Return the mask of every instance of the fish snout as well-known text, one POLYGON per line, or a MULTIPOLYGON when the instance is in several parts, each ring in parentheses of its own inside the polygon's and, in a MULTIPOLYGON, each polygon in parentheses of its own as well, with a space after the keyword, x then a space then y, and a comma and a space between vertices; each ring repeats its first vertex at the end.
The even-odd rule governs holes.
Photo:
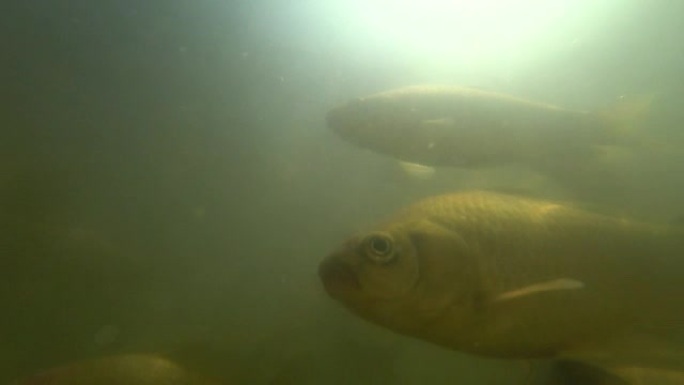
POLYGON ((353 269, 349 264, 342 261, 332 255, 321 262, 318 269, 319 278, 320 278, 327 293, 333 298, 337 298, 346 292, 358 290, 360 286, 356 275, 353 269))
POLYGON ((337 133, 345 137, 359 135, 358 131, 369 125, 373 117, 368 107, 362 98, 350 101, 346 104, 332 108, 326 115, 326 123, 328 127, 337 133))

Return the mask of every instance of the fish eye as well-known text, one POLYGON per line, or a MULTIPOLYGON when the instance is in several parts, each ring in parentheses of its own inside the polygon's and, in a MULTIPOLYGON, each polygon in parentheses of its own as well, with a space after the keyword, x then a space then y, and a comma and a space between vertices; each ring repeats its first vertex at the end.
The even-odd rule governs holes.
POLYGON ((395 248, 393 239, 388 235, 380 233, 376 233, 366 237, 364 244, 365 244, 365 255, 374 262, 383 264, 392 261, 396 256, 395 248))

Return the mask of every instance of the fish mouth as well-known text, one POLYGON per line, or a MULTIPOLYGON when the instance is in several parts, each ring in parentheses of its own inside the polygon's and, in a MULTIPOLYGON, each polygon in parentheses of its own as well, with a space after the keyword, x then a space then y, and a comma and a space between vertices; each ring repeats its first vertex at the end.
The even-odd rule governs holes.
POLYGON ((319 266, 318 273, 320 278, 327 293, 334 298, 339 298, 345 293, 358 290, 360 287, 357 277, 352 268, 347 264, 334 259, 325 259, 319 266))
POLYGON ((345 139, 352 139, 361 134, 363 129, 371 123, 369 116, 363 109, 355 108, 356 106, 347 104, 341 106, 335 107, 328 111, 325 118, 327 127, 345 139))

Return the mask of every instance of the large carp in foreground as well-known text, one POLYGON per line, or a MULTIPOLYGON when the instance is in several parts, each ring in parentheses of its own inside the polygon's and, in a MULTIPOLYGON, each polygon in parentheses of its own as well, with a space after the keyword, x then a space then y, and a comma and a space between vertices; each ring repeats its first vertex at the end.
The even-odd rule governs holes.
MULTIPOLYGON (((447 166, 476 168, 514 164, 523 165, 573 186, 584 183, 584 174, 613 163, 614 149, 634 139, 624 133, 645 111, 651 101, 647 98, 625 98, 613 108, 591 112, 570 110, 548 104, 477 89, 454 86, 410 86, 355 99, 332 109, 327 114, 327 125, 344 139, 358 146, 393 157, 399 160, 427 166, 447 166)), ((595 179, 606 179, 603 175, 595 179)))
POLYGON ((679 365, 678 347, 663 343, 684 327, 684 278, 684 232, 679 229, 593 213, 559 203, 484 192, 467 192, 428 198, 406 208, 371 232, 351 238, 321 263, 319 273, 327 292, 359 316, 395 331, 458 350, 485 356, 504 358, 562 358, 608 366, 679 365))

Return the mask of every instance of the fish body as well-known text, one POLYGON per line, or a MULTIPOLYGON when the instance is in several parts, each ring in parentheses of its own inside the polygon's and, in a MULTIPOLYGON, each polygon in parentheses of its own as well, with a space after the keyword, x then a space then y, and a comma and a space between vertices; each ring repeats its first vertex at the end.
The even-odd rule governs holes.
POLYGON ((570 361, 561 361, 547 369, 546 376, 542 375, 541 382, 546 385, 575 385, 579 384, 584 385, 684 385, 684 371, 677 370, 647 367, 617 367, 599 368, 592 366, 570 361))
POLYGON ((361 317, 399 333, 412 336, 454 349, 484 356, 522 359, 567 357, 598 361, 617 356, 606 350, 620 344, 636 361, 649 352, 625 343, 633 337, 647 334, 665 338, 684 324, 684 310, 680 302, 684 284, 680 277, 684 260, 684 233, 679 229, 588 212, 561 203, 476 191, 427 198, 404 209, 369 233, 353 236, 319 265, 319 274, 328 293, 361 317))
POLYGON ((81 361, 50 369, 15 382, 16 385, 149 385, 221 385, 217 382, 199 376, 185 369, 171 361, 156 355, 140 354, 113 356, 81 361))
POLYGON ((411 86, 356 99, 330 110, 327 115, 327 125, 345 139, 359 146, 403 160, 429 166, 479 167, 519 163, 541 168, 545 165, 543 161, 565 157, 580 159, 600 154, 596 146, 611 143, 615 137, 616 123, 609 114, 570 110, 552 105, 483 90, 453 86, 411 86))

